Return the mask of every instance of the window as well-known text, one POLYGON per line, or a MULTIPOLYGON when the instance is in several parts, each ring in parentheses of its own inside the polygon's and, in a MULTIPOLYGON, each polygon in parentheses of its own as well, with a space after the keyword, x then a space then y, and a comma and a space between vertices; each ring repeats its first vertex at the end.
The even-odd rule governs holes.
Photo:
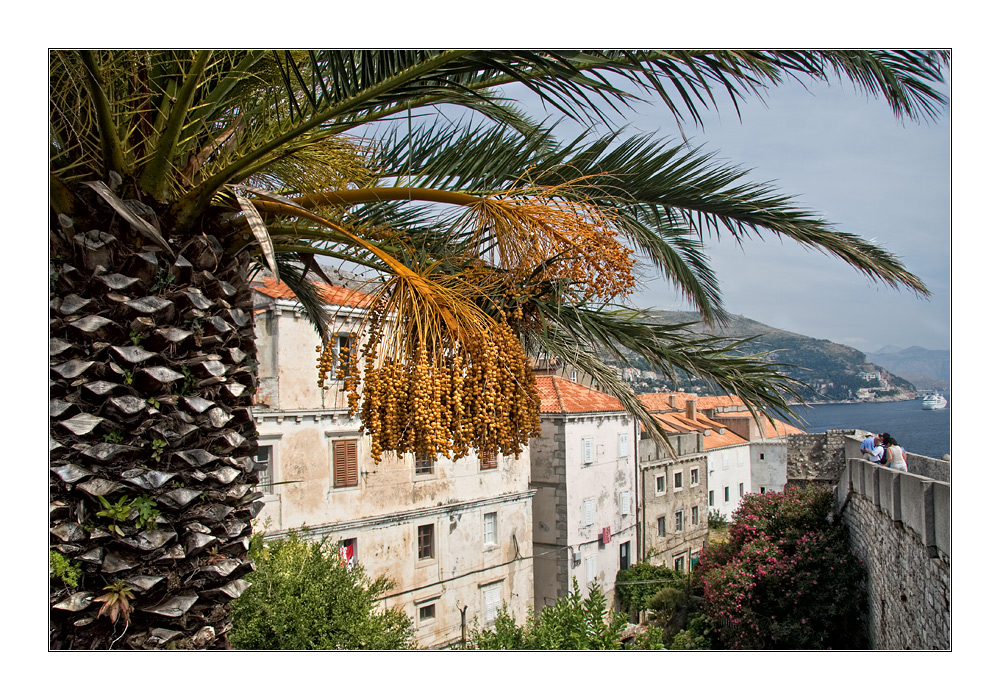
POLYGON ((657 532, 658 536, 662 537, 666 536, 666 520, 665 516, 662 516, 657 519, 657 532))
POLYGON ((698 468, 693 468, 690 472, 690 481, 691 485, 699 483, 699 472, 698 468))
POLYGON ((591 556, 586 559, 586 581, 588 584, 592 581, 596 581, 597 577, 596 556, 591 556))
POLYGON ((497 469, 497 453, 494 451, 480 454, 480 470, 497 469))
POLYGON ((760 460, 762 460, 762 462, 765 458, 765 454, 764 453, 760 453, 759 456, 760 460))
POLYGON ((266 494, 274 494, 273 446, 267 445, 258 447, 256 456, 253 460, 253 465, 258 474, 258 490, 266 494))
POLYGON ((699 525, 699 510, 698 506, 692 506, 691 513, 691 521, 692 525, 699 525))
POLYGON ((497 582, 482 587, 484 620, 487 625, 493 624, 501 607, 502 602, 501 593, 501 582, 497 582))
POLYGON ((764 486, 760 487, 760 493, 762 494, 766 493, 766 487, 762 487, 764 486))
POLYGON ((342 362, 346 355, 349 355, 351 351, 351 337, 347 334, 343 334, 332 337, 330 349, 332 353, 331 360, 330 370, 327 375, 330 381, 338 381, 338 371, 342 366, 346 377, 350 365, 342 362))
POLYGON ((679 532, 683 531, 683 513, 682 509, 675 512, 675 532, 679 532))
POLYGON ((342 540, 339 547, 339 553, 341 560, 347 568, 353 568, 358 562, 357 542, 356 538, 342 540))
POLYGON ((729 501, 729 488, 728 486, 724 488, 724 502, 728 503, 729 501))
POLYGON ((722 454, 723 460, 723 468, 726 469, 729 467, 729 454, 727 453, 722 454))
POLYGON ((333 487, 337 488, 358 486, 357 442, 353 440, 335 440, 332 444, 333 476, 333 487))
POLYGON ((675 571, 680 572, 684 572, 684 556, 681 556, 674 559, 674 565, 675 571))
POLYGON ((434 457, 425 454, 415 455, 415 475, 422 475, 433 474, 434 470, 434 457))
POLYGON ((624 517, 629 515, 631 511, 630 506, 631 497, 630 490, 626 490, 621 492, 620 493, 620 514, 624 517))
POLYGON ((682 472, 679 471, 674 473, 673 478, 674 476, 674 489, 678 489, 682 488, 682 472))
POLYGON ((594 437, 584 437, 582 443, 582 451, 583 455, 582 460, 585 465, 594 463, 594 437))
POLYGON ((713 491, 709 491, 709 506, 714 506, 714 489, 713 491))
POLYGON ((661 495, 665 493, 666 489, 666 475, 656 476, 655 483, 655 491, 656 495, 661 495))
POLYGON ((578 373, 576 369, 570 371, 570 381, 575 382, 577 382, 578 378, 578 373))
POLYGON ((497 513, 494 512, 484 514, 484 545, 489 546, 494 546, 498 544, 497 521, 497 513))
POLYGON ((740 482, 739 487, 739 494, 741 498, 743 497, 744 493, 744 484, 740 482))
POLYGON ((630 565, 630 542, 625 542, 620 545, 620 569, 623 570, 628 569, 630 565))
POLYGON ((418 535, 417 539, 418 553, 418 560, 432 559, 434 556, 434 524, 418 526, 418 535))
POLYGON ((740 452, 737 452, 737 465, 741 467, 744 463, 744 454, 742 451, 738 451, 740 452))
POLYGON ((620 433, 618 437, 619 441, 618 446, 618 457, 622 458, 628 456, 628 434, 624 433, 620 433))
POLYGON ((418 607, 418 624, 427 623, 433 621, 436 617, 435 603, 425 605, 418 607))
POLYGON ((595 509, 594 511, 595 504, 594 499, 588 499, 584 501, 584 525, 586 526, 593 525, 595 520, 595 509))

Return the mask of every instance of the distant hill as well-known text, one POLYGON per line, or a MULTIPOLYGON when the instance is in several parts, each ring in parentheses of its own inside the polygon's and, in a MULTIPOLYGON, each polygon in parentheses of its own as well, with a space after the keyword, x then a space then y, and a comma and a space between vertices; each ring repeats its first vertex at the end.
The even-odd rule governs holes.
POLYGON ((916 389, 912 383, 881 364, 874 362, 859 350, 827 340, 817 339, 774 328, 749 318, 734 315, 727 326, 709 329, 695 312, 657 311, 653 316, 662 323, 696 323, 691 329, 700 333, 737 338, 759 336, 745 345, 747 353, 769 352, 771 361, 795 365, 785 373, 811 386, 812 393, 806 392, 803 397, 810 401, 875 401, 908 399, 916 396, 916 389))
POLYGON ((946 390, 950 388, 950 350, 930 350, 917 346, 902 349, 892 346, 887 346, 876 352, 867 354, 868 361, 878 365, 914 384, 919 389, 942 389, 946 390))

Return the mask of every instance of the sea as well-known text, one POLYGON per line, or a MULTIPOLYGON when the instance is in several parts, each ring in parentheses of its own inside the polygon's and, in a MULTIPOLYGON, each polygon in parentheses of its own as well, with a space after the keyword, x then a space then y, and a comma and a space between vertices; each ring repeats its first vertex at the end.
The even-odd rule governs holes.
POLYGON ((938 459, 947 454, 951 456, 951 396, 944 393, 949 402, 947 408, 936 410, 923 410, 922 399, 892 402, 813 404, 794 407, 799 416, 806 424, 803 428, 809 433, 820 433, 830 429, 855 429, 879 433, 888 432, 906 451, 938 459))

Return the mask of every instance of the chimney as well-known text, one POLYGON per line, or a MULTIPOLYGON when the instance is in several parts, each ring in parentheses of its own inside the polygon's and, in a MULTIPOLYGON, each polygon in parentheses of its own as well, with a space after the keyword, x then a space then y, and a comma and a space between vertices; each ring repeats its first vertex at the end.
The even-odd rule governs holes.
POLYGON ((676 409, 677 407, 675 403, 675 395, 671 393, 672 394, 668 394, 668 401, 669 405, 672 409, 676 409))
POLYGON ((686 402, 686 417, 690 420, 694 420, 696 411, 697 399, 688 399, 686 402))

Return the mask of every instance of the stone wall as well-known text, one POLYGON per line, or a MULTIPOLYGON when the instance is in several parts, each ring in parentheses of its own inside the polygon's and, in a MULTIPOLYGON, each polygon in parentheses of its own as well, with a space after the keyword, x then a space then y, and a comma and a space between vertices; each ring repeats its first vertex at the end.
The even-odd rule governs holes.
POLYGON ((868 627, 873 649, 951 649, 951 643, 951 542, 950 529, 951 517, 950 484, 911 473, 905 473, 852 457, 842 471, 836 490, 842 516, 849 531, 851 547, 867 566, 869 603, 868 627))
POLYGON ((848 457, 860 457, 859 442, 854 440, 855 430, 830 430, 821 434, 798 434, 788 436, 787 459, 787 483, 791 486, 820 482, 833 485, 839 481, 848 457), (845 449, 849 439, 851 450, 845 449))

